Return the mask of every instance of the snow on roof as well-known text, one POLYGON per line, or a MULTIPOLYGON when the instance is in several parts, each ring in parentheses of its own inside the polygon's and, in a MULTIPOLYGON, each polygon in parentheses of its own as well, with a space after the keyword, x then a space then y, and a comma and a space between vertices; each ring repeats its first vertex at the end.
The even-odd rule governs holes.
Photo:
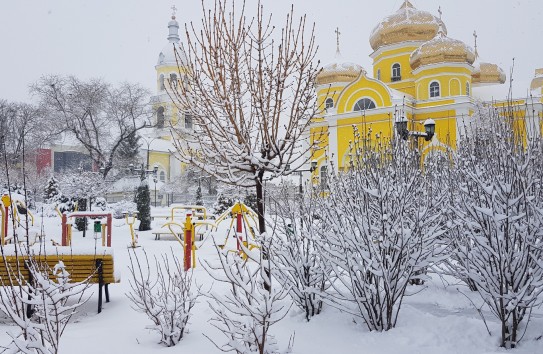
POLYGON ((432 38, 438 30, 440 24, 446 34, 446 28, 442 20, 433 15, 429 12, 417 9, 407 0, 395 13, 384 18, 372 31, 370 35, 370 44, 374 50, 383 45, 391 44, 411 40, 428 40, 432 38))

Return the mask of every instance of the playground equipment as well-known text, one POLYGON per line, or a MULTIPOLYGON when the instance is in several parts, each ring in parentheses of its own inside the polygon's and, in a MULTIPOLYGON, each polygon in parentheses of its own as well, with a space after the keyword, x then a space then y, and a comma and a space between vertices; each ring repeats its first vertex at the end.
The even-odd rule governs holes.
POLYGON ((140 247, 137 245, 138 239, 138 235, 135 233, 134 226, 133 226, 137 218, 138 211, 134 211, 132 212, 126 212, 124 213, 125 219, 126 224, 130 226, 129 227, 131 235, 131 243, 129 247, 134 248, 140 247))
MULTIPOLYGON (((1 216, 0 239, 1 245, 5 245, 9 241, 11 241, 12 237, 9 233, 9 222, 10 214, 14 221, 13 226, 15 230, 20 227, 25 228, 26 226, 21 219, 21 214, 25 216, 30 222, 28 226, 33 228, 28 230, 28 236, 32 237, 32 243, 35 242, 36 237, 42 238, 43 236, 42 231, 33 229, 34 225, 34 216, 22 201, 15 199, 12 200, 10 196, 5 192, 0 199, 2 205, 1 209, 1 216)), ((20 239, 26 239, 26 235, 20 239)))
POLYGON ((257 214, 243 203, 238 202, 214 220, 207 220, 208 215, 206 208, 202 206, 186 205, 175 206, 171 208, 170 213, 167 218, 170 219, 160 229, 153 232, 157 241, 161 235, 172 235, 183 246, 184 260, 184 266, 185 270, 196 267, 196 250, 198 249, 196 241, 200 241, 204 242, 203 233, 198 231, 198 229, 205 226, 217 230, 220 223, 230 217, 231 220, 225 240, 219 247, 224 248, 230 236, 230 232, 234 229, 234 237, 236 240, 236 249, 230 252, 236 252, 245 259, 247 258, 245 251, 259 248, 255 241, 255 234, 253 226, 257 224, 257 214), (179 219, 179 212, 184 212, 185 218, 183 221, 179 219), (235 230, 233 227, 234 222, 236 222, 235 230))
POLYGON ((250 225, 257 225, 258 215, 251 209, 241 202, 238 202, 227 210, 216 219, 215 223, 217 225, 230 216, 231 220, 225 240, 223 244, 217 246, 224 248, 233 228, 234 221, 236 222, 236 226, 234 236, 236 240, 237 251, 244 259, 248 256, 244 253, 244 249, 251 250, 259 247, 254 243, 250 243, 250 237, 254 242, 255 238, 254 228, 250 225))
POLYGON ((68 222, 70 218, 83 217, 106 218, 106 223, 102 219, 101 224, 102 246, 111 247, 111 235, 112 215, 111 213, 97 212, 74 212, 70 213, 66 213, 62 214, 62 233, 61 246, 70 246, 72 237, 72 223, 68 222))

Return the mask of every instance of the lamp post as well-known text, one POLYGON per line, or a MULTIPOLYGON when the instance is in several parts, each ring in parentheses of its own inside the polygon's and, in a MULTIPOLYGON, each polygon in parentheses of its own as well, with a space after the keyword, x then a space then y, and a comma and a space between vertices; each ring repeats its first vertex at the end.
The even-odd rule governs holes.
POLYGON ((157 182, 157 175, 158 167, 155 163, 153 170, 153 174, 154 190, 154 205, 156 209, 157 203, 157 190, 156 186, 157 182))
POLYGON ((407 140, 408 137, 423 138, 427 141, 430 141, 433 137, 435 133, 435 122, 433 119, 429 119, 425 120, 423 124, 426 132, 409 131, 407 127, 408 120, 402 115, 395 123, 395 127, 398 133, 403 140, 407 140))
MULTIPOLYGON (((309 169, 296 169, 294 172, 298 173, 299 177, 299 187, 298 191, 299 193, 300 207, 301 209, 303 198, 303 179, 302 181, 303 176, 303 172, 311 172, 311 173, 316 170, 317 166, 317 161, 313 160, 312 159, 311 164, 309 169)), ((301 227, 303 227, 303 217, 300 215, 301 216, 300 221, 301 227)), ((286 167, 286 171, 290 170, 290 166, 288 164, 286 167)))

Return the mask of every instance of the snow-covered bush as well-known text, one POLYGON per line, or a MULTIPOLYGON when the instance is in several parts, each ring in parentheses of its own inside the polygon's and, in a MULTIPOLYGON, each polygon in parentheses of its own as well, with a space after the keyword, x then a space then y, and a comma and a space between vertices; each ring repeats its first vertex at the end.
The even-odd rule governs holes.
POLYGON ((459 147, 455 183, 452 187, 458 192, 451 209, 456 215, 456 227, 450 234, 455 243, 453 271, 458 278, 465 280, 477 291, 492 313, 501 323, 501 346, 513 349, 522 338, 530 319, 532 309, 543 304, 543 177, 542 173, 543 145, 541 136, 528 139, 523 135, 516 119, 516 112, 509 111, 503 117, 493 110, 489 113, 488 126, 476 129, 476 133, 459 147))
POLYGON ((218 195, 217 200, 213 206, 213 213, 217 215, 219 215, 223 213, 235 204, 236 200, 237 199, 228 196, 222 192, 221 191, 218 195))
MULTIPOLYGON (((210 323, 227 337, 227 341, 222 345, 208 337, 221 351, 242 354, 256 353, 263 354, 274 354, 281 353, 275 338, 270 332, 270 327, 277 323, 284 318, 291 306, 283 301, 288 294, 282 287, 272 286, 270 290, 265 290, 265 284, 270 284, 269 280, 265 278, 267 273, 262 263, 270 261, 260 259, 244 260, 237 254, 215 247, 221 264, 212 264, 206 260, 203 264, 206 270, 213 279, 228 286, 226 294, 220 294, 212 291, 204 295, 210 298, 209 306, 215 314, 210 323)), ((244 248, 245 253, 251 257, 256 255, 244 248)), ((290 342, 286 352, 293 346, 290 342)), ((268 263, 266 269, 272 269, 268 263)))
POLYGON ((276 213, 271 221, 270 227, 272 231, 273 242, 271 242, 271 259, 274 271, 274 278, 280 283, 283 288, 287 289, 296 306, 304 312, 307 321, 320 312, 323 306, 322 295, 330 285, 329 278, 331 271, 321 259, 318 250, 317 238, 318 234, 316 229, 320 227, 320 221, 316 219, 314 193, 307 193, 308 200, 303 201, 299 199, 297 204, 287 199, 275 200, 271 203, 276 213), (301 222, 301 215, 303 215, 303 222, 301 222))
POLYGON ((59 353, 60 339, 67 325, 79 306, 85 303, 89 298, 85 293, 89 286, 89 281, 70 283, 70 275, 67 271, 62 261, 58 262, 52 270, 30 257, 27 264, 32 281, 28 283, 17 269, 12 269, 5 265, 10 277, 0 279, 1 283, 0 292, 0 310, 6 314, 19 328, 19 333, 9 333, 11 341, 2 352, 11 353, 40 354, 54 354, 59 353))
POLYGON ((154 324, 150 327, 161 335, 160 343, 170 347, 175 345, 183 338, 190 315, 190 312, 197 300, 197 293, 191 291, 192 281, 192 272, 185 272, 181 263, 172 250, 171 260, 167 254, 163 255, 161 261, 155 257, 155 267, 152 272, 147 255, 143 250, 144 257, 139 257, 135 250, 129 250, 131 279, 129 279, 131 290, 127 295, 134 306, 135 310, 146 314, 154 324))
POLYGON ((363 141, 356 141, 351 145, 350 165, 348 171, 337 175, 332 173, 328 177, 328 191, 319 201, 318 213, 322 221, 318 229, 321 254, 322 259, 335 273, 327 299, 330 303, 362 319, 370 331, 380 331, 392 329, 396 324, 400 309, 410 281, 423 278, 424 270, 435 261, 442 250, 439 239, 444 231, 440 191, 434 191, 426 176, 419 169, 419 155, 402 141, 387 142, 382 145, 370 146, 363 141))
POLYGON ((128 212, 132 212, 137 210, 137 205, 135 202, 131 201, 118 201, 120 202, 113 203, 109 203, 107 206, 107 210, 111 211, 112 213, 113 218, 117 219, 121 219, 124 218, 125 213, 128 212))

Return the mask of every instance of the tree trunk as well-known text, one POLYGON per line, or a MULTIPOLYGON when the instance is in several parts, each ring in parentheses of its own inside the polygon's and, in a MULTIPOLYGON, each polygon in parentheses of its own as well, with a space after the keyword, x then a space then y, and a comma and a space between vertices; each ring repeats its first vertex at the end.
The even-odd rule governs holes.
MULTIPOLYGON (((259 230, 260 235, 266 234, 265 210, 263 194, 263 179, 264 171, 260 171, 257 176, 256 183, 256 189, 257 211, 258 216, 259 230)), ((265 275, 264 283, 264 287, 267 291, 271 291, 271 275, 268 262, 263 261, 263 267, 265 275)), ((269 251, 266 244, 266 240, 262 244, 261 253, 262 251, 262 260, 269 260, 269 251)))

